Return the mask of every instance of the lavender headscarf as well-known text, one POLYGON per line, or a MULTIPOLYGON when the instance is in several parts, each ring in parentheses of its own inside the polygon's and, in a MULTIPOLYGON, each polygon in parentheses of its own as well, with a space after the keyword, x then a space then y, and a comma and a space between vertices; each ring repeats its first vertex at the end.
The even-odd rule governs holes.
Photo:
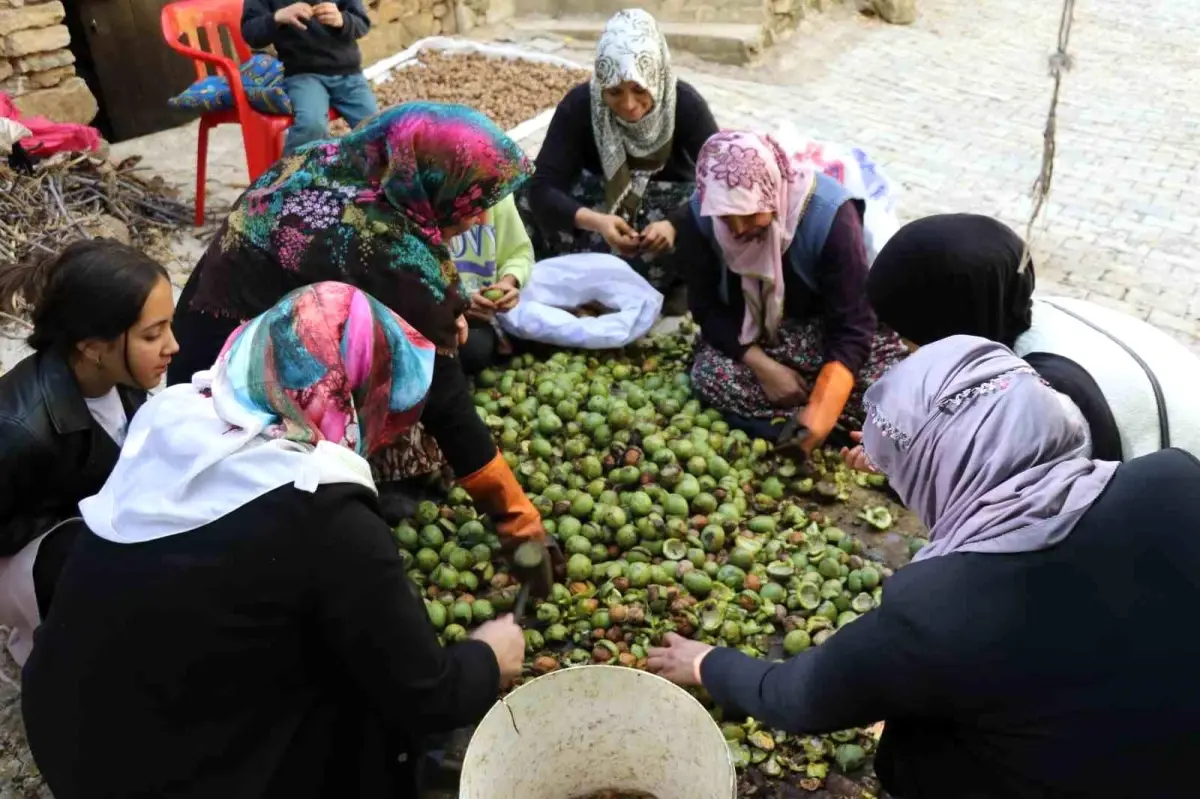
POLYGON ((1002 345, 972 336, 952 336, 923 347, 876 382, 865 395, 869 423, 864 426, 863 444, 868 456, 929 529, 930 542, 915 558, 919 560, 957 552, 1000 553, 1030 552, 1048 548, 1064 540, 1111 479, 1118 463, 1091 460, 1088 431, 1080 413, 1071 413, 1054 390, 1047 386, 1030 366, 1002 345))

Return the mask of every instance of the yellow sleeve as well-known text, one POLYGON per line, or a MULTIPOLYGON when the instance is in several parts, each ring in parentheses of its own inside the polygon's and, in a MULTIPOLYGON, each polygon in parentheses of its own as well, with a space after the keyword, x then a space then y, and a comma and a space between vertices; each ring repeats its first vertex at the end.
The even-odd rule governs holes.
POLYGON ((517 279, 518 286, 524 286, 530 277, 534 262, 534 254, 533 247, 522 221, 513 196, 511 194, 491 209, 490 214, 496 237, 496 281, 510 274, 517 279))

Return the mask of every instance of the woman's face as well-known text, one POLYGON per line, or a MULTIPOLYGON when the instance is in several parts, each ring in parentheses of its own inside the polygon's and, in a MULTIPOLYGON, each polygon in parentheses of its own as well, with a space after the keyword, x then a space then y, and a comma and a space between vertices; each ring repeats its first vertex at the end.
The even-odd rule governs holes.
POLYGON ((653 108, 654 102, 650 93, 634 81, 625 81, 618 85, 604 90, 603 96, 608 108, 621 120, 628 123, 636 123, 646 116, 653 108))
POLYGON ((139 319, 125 334, 112 341, 91 340, 80 345, 85 359, 98 363, 101 371, 118 383, 149 390, 159 385, 173 356, 180 349, 171 328, 174 312, 174 301, 170 282, 160 279, 144 303, 139 319))
POLYGON ((456 236, 460 235, 469 230, 477 224, 481 224, 486 214, 478 214, 462 220, 454 225, 440 228, 443 241, 447 243, 456 236))
POLYGON ((760 240, 765 234, 774 217, 771 212, 761 212, 756 214, 742 215, 730 215, 722 216, 721 220, 733 235, 736 240, 744 242, 760 240))

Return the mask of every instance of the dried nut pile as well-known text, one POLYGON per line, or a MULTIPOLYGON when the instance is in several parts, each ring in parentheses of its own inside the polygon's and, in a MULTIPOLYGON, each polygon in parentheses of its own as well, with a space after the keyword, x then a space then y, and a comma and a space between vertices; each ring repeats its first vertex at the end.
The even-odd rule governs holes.
POLYGON ((413 100, 425 100, 465 104, 482 111, 504 130, 509 130, 547 109, 555 106, 569 90, 589 77, 589 72, 529 61, 487 57, 479 54, 446 54, 431 52, 420 55, 421 66, 413 65, 393 72, 391 79, 374 87, 381 108, 413 100))

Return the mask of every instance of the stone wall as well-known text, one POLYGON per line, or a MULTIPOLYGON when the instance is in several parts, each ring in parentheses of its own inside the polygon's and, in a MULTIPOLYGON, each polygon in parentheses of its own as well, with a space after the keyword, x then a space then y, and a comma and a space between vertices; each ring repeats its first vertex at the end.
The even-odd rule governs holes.
POLYGON ((97 101, 82 78, 75 75, 74 56, 68 48, 71 36, 63 22, 66 13, 60 0, 0 0, 0 91, 9 95, 23 114, 44 116, 58 122, 90 123, 98 112, 97 101))
POLYGON ((459 31, 453 0, 366 0, 367 11, 372 23, 372 30, 360 43, 366 65, 400 52, 418 39, 439 35, 454 35, 459 31))

